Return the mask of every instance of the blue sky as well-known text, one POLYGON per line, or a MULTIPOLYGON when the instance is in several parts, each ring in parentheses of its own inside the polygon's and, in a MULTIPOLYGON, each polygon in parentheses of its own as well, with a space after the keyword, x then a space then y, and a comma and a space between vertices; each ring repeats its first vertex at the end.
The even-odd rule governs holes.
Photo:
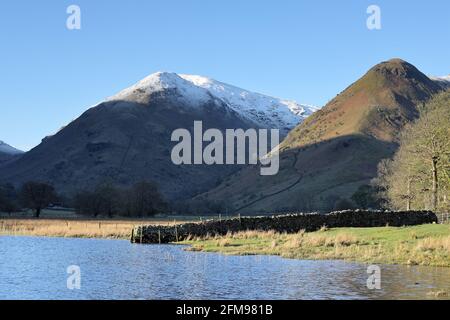
POLYGON ((116 0, 28 1, 2 1, 0 13, 0 83, 2 100, 0 106, 0 138, 14 146, 26 150, 38 144, 43 137, 54 132, 78 116, 90 106, 156 71, 168 71, 203 75, 247 89, 308 104, 323 105, 377 63, 395 57, 400 57, 414 64, 426 74, 445 75, 450 73, 450 0, 415 1, 397 0, 341 0, 288 1, 254 0, 239 1, 199 0, 116 0), (72 3, 81 7, 82 30, 71 31, 66 28, 66 9, 72 3), (381 7, 382 30, 371 31, 366 28, 367 8, 371 3, 381 7))

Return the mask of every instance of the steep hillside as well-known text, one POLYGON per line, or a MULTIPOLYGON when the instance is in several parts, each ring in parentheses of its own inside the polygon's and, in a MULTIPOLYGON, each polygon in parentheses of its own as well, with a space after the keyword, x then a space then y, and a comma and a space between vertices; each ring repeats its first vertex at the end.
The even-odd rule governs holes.
POLYGON ((415 119, 418 114, 417 106, 428 99, 441 88, 434 82, 412 65, 399 59, 394 59, 379 64, 372 68, 360 79, 335 98, 322 109, 292 131, 282 145, 282 150, 295 148, 351 134, 358 133, 369 135, 379 140, 390 142, 394 142, 399 131, 405 123, 415 119))
POLYGON ((250 213, 295 210, 330 210, 338 199, 351 197, 358 187, 369 182, 376 174, 377 165, 381 159, 392 156, 397 147, 396 143, 398 135, 405 123, 412 121, 418 116, 418 110, 431 96, 440 91, 441 87, 410 64, 398 58, 379 64, 372 68, 360 79, 331 101, 322 109, 291 131, 280 147, 280 171, 278 175, 270 177, 261 177, 257 167, 249 167, 226 179, 222 185, 196 198, 210 200, 227 199, 234 210, 250 213))

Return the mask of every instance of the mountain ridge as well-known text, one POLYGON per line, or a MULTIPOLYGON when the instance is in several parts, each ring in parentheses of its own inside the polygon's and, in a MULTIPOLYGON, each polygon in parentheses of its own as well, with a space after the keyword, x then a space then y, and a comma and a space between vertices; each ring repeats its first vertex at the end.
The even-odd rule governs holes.
POLYGON ((197 106, 211 99, 215 99, 220 100, 245 119, 256 123, 261 127, 272 129, 277 128, 281 130, 281 135, 284 136, 294 127, 300 122, 320 108, 304 104, 300 104, 292 100, 281 99, 250 91, 206 77, 197 75, 180 74, 160 71, 150 75, 133 85, 108 98, 107 101, 122 100, 132 100, 136 102, 144 103, 148 100, 148 96, 156 92, 171 89, 176 90, 180 100, 183 100, 191 105, 197 106))

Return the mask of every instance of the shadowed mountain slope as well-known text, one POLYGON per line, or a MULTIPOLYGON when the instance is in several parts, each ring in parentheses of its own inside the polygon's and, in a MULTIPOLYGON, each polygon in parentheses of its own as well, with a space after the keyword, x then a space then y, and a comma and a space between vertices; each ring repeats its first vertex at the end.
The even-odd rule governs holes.
POLYGON ((150 180, 158 183, 163 193, 170 199, 189 196, 213 186, 219 178, 232 173, 238 167, 230 166, 175 166, 171 160, 171 149, 177 142, 171 142, 171 133, 178 128, 185 128, 193 131, 194 121, 201 120, 205 129, 216 128, 224 130, 228 128, 243 128, 256 127, 256 124, 244 120, 220 102, 212 99, 194 107, 178 100, 176 94, 169 90, 151 94, 147 103, 139 103, 131 101, 107 101, 87 111, 56 134, 44 139, 40 145, 23 155, 20 159, 0 167, 0 181, 19 185, 25 181, 34 180, 48 182, 54 185, 57 190, 67 195, 71 195, 80 190, 88 190, 103 182, 111 182, 120 186, 126 186, 142 180, 150 180))

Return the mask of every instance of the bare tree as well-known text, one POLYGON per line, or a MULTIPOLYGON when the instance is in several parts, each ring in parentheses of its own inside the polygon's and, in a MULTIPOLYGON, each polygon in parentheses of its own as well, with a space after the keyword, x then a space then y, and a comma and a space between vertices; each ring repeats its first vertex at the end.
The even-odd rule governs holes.
POLYGON ((9 214, 10 215, 14 212, 19 210, 17 202, 17 194, 15 189, 13 185, 10 184, 0 185, 0 212, 5 212, 9 214))
POLYGON ((96 199, 100 208, 100 213, 107 215, 110 219, 115 215, 119 214, 121 199, 121 193, 113 184, 109 183, 105 183, 100 185, 96 188, 95 193, 96 199))
POLYGON ((79 193, 75 196, 74 203, 77 214, 96 217, 102 214, 102 208, 101 199, 98 198, 96 192, 86 192, 88 191, 79 193))
POLYGON ((406 127, 402 134, 399 149, 392 161, 388 162, 385 168, 379 167, 379 173, 378 182, 384 187, 388 199, 392 207, 400 209, 418 209, 449 210, 449 205, 447 200, 450 186, 450 92, 446 92, 435 97, 425 106, 418 121, 406 127))
POLYGON ((55 201, 57 197, 54 188, 50 185, 45 183, 35 182, 26 182, 22 187, 20 193, 21 200, 24 207, 34 210, 36 218, 40 218, 41 211, 54 201, 55 201))
POLYGON ((166 204, 155 183, 143 181, 132 186, 132 188, 127 191, 126 202, 126 210, 128 215, 141 217, 146 216, 152 216, 160 212, 166 208, 166 204))

